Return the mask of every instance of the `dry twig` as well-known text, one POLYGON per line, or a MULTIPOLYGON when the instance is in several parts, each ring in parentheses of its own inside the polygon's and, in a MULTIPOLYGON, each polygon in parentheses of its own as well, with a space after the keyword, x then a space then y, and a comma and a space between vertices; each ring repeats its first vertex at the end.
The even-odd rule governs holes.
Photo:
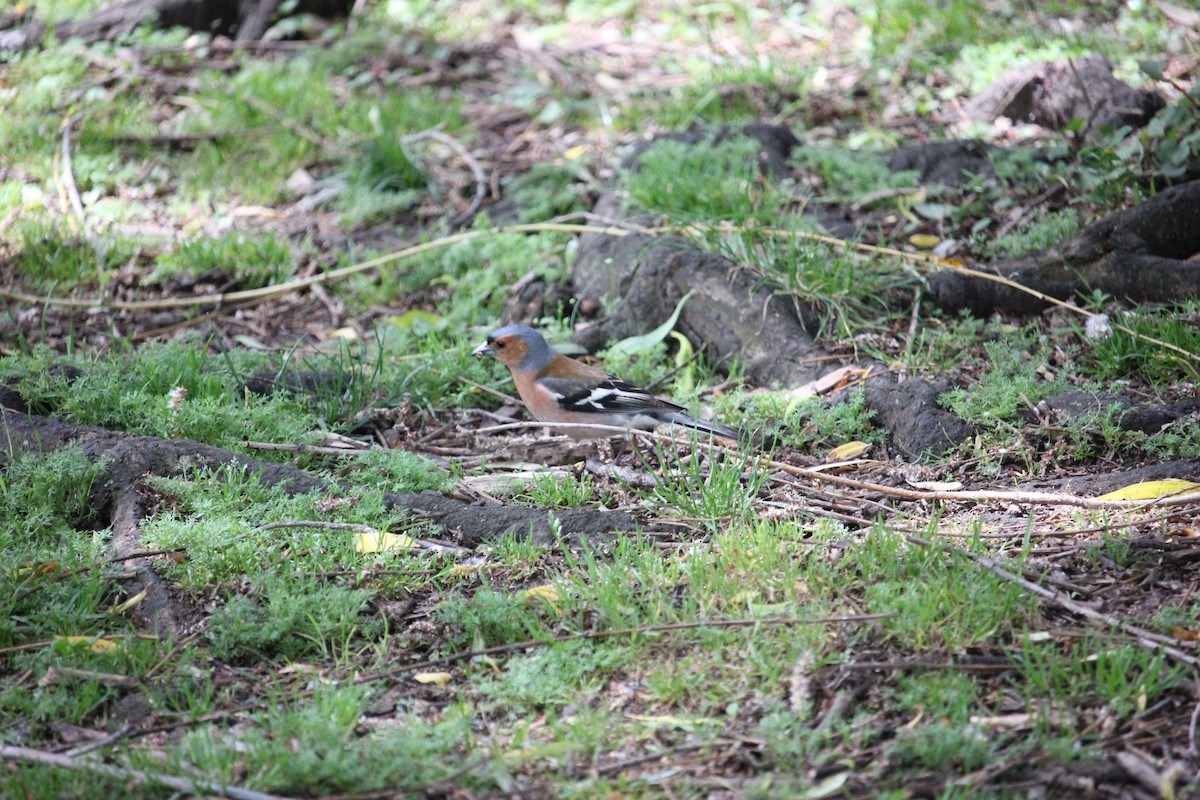
MULTIPOLYGON (((1072 599, 1063 593, 1039 584, 1015 574, 990 557, 976 554, 947 543, 938 543, 940 547, 964 557, 987 569, 1003 579, 1010 581, 1045 600, 1070 612, 1131 636, 1137 644, 1153 651, 1160 652, 1179 663, 1195 669, 1200 665, 1200 658, 1189 654, 1178 647, 1182 641, 1131 624, 1072 599)), ((910 535, 905 537, 909 542, 922 546, 933 546, 929 540, 910 535)))
POLYGON ((162 785, 177 791, 192 795, 209 795, 237 800, 288 800, 285 797, 227 785, 220 782, 201 778, 184 778, 98 763, 28 748, 0 745, 0 759, 7 761, 16 761, 88 772, 108 777, 118 781, 154 785, 162 785))

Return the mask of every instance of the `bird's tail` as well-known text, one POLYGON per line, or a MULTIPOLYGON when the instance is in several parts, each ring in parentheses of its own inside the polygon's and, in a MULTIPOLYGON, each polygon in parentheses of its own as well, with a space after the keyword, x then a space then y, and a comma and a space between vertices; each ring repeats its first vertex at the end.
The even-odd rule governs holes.
POLYGON ((743 444, 748 444, 761 448, 765 446, 769 449, 775 446, 773 437, 765 437, 760 434, 755 434, 742 429, 714 422, 699 419, 682 412, 677 412, 666 417, 662 421, 668 424, 689 428, 703 434, 728 439, 743 444))

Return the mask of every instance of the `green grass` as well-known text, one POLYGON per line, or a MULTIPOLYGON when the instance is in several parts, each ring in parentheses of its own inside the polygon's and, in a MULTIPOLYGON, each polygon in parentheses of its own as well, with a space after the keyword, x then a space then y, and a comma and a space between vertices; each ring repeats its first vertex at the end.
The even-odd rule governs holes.
POLYGON ((853 203, 887 189, 916 189, 919 175, 911 170, 893 171, 887 167, 888 154, 862 147, 852 147, 805 146, 797 148, 791 158, 803 171, 811 185, 815 203, 853 203))
MULTIPOLYGON (((242 754, 235 758, 226 730, 208 726, 187 734, 171 754, 172 759, 229 782, 253 785, 267 792, 289 791, 318 793, 376 791, 386 787, 415 787, 450 776, 458 770, 456 764, 470 749, 472 715, 451 705, 438 721, 429 722, 404 709, 397 709, 396 724, 364 738, 354 732, 370 700, 371 690, 352 686, 319 686, 311 698, 299 703, 289 700, 290 693, 282 687, 271 710, 252 714, 242 737, 242 754)), ((470 776, 461 780, 478 788, 489 786, 491 781, 470 776)))
POLYGON ((922 547, 911 544, 901 535, 878 528, 853 554, 860 576, 868 583, 864 592, 868 608, 877 611, 890 610, 898 612, 896 618, 885 621, 883 625, 907 651, 961 652, 965 648, 992 640, 1017 619, 1028 620, 1034 616, 1034 605, 1029 595, 1018 586, 989 572, 972 575, 969 593, 963 593, 962 572, 972 569, 968 561, 960 556, 949 556, 937 546, 922 547), (920 582, 921 590, 915 591, 914 580, 920 582))
POLYGON ((1165 387, 1179 382, 1200 380, 1200 361, 1146 339, 1146 337, 1162 341, 1192 355, 1200 353, 1200 331, 1194 321, 1200 316, 1200 304, 1190 303, 1178 308, 1151 310, 1126 316, 1116 321, 1133 333, 1114 329, 1110 335, 1091 342, 1091 354, 1094 359, 1096 373, 1101 379, 1141 378, 1152 386, 1165 387))
POLYGON ((88 241, 79 230, 79 226, 67 222, 55 223, 36 213, 17 223, 15 233, 19 249, 14 260, 14 267, 26 285, 49 296, 60 294, 63 288, 78 285, 104 285, 110 282, 117 272, 136 257, 136 247, 129 240, 119 237, 101 241, 88 241))
POLYGON ((1043 363, 1035 328, 1021 330, 1010 330, 1005 339, 984 343, 986 371, 970 388, 953 389, 940 399, 943 405, 967 421, 984 428, 1000 429, 1017 420, 1018 415, 1044 398, 1066 390, 1070 386, 1062 374, 1048 378, 1039 368, 1043 363))
POLYGON ((213 271, 227 276, 231 280, 226 292, 238 289, 252 289, 283 282, 294 275, 294 255, 286 240, 282 240, 273 235, 258 235, 234 232, 217 237, 202 236, 188 241, 156 258, 156 267, 147 279, 148 282, 163 281, 184 274, 197 277, 213 271))
POLYGON ((705 453, 702 444, 705 437, 699 436, 683 458, 673 458, 674 448, 656 442, 654 454, 663 469, 653 472, 654 488, 638 492, 646 505, 660 515, 673 516, 712 531, 718 530, 732 523, 745 523, 751 519, 755 500, 767 479, 766 471, 758 462, 757 456, 749 452, 736 455, 705 453))
POLYGON ((779 213, 786 198, 777 186, 761 178, 756 156, 760 146, 756 140, 738 136, 721 142, 698 146, 667 140, 656 142, 639 157, 637 169, 626 178, 625 187, 633 204, 638 208, 663 214, 680 223, 699 219, 728 221, 736 224, 779 213))
MULTIPOLYGON (((386 492, 456 492, 471 470, 394 448, 344 456, 243 452, 288 462, 330 482, 329 490, 292 496, 241 466, 146 477, 141 546, 171 550, 153 563, 200 622, 195 640, 136 639, 99 498, 101 470, 77 448, 6 460, 0 475, 0 642, 0 675, 0 741, 47 750, 68 748, 63 725, 114 732, 131 697, 144 696, 158 722, 181 726, 164 738, 127 737, 86 758, 294 796, 370 793, 601 796, 706 796, 712 764, 737 776, 746 797, 960 795, 990 766, 1108 757, 1113 732, 1162 725, 1171 709, 1195 705, 1185 675, 1160 654, 1054 611, 957 551, 907 539, 911 527, 1038 573, 1038 550, 986 538, 1010 508, 901 506, 828 483, 783 482, 748 455, 710 454, 703 441, 620 460, 640 481, 614 481, 584 463, 504 495, 546 513, 600 506, 635 513, 643 528, 618 535, 535 543, 520 530, 462 552, 431 549, 459 535, 388 507, 386 492), (353 523, 427 539, 413 550, 359 553, 356 534, 324 523, 353 523), (522 648, 441 664, 451 652, 521 643, 522 648), (1031 722, 1017 734, 979 721, 1023 712, 1031 722), (885 616, 849 625, 806 621, 866 611, 885 616), (1009 668, 998 672, 956 668, 980 653, 1009 668), (62 668, 133 677, 133 691, 62 668), (103 637, 116 647, 101 652, 57 636, 103 637), (446 670, 449 683, 420 683, 412 674, 446 670), (839 717, 828 712, 839 695, 853 700, 839 717)), ((1182 423, 1152 435, 1120 431, 1112 412, 1041 428, 1026 422, 1028 408, 1054 393, 1126 381, 1168 401, 1196 380, 1194 366, 1135 336, 1088 341, 1057 316, 1020 323, 920 315, 909 329, 919 277, 897 260, 854 255, 798 235, 819 230, 803 212, 860 202, 861 240, 907 248, 909 233, 932 232, 986 259, 1028 253, 1157 188, 1187 165, 1195 119, 1185 97, 1142 137, 1081 142, 1066 133, 1033 153, 1003 152, 961 191, 906 192, 915 176, 886 170, 886 155, 912 124, 944 137, 932 118, 1019 62, 1092 50, 1114 56, 1121 76, 1136 80, 1136 53, 1185 57, 1191 46, 1152 9, 1059 7, 999 13, 976 0, 931 9, 907 0, 854 1, 838 9, 646 2, 445 4, 394 0, 300 53, 235 53, 217 70, 189 34, 140 32, 118 43, 70 44, 5 56, 0 137, 6 144, 0 246, 12 283, 42 294, 155 293, 193 275, 248 289, 378 256, 410 237, 431 243, 447 229, 426 215, 471 184, 468 165, 436 143, 404 137, 437 127, 462 142, 528 223, 589 209, 595 192, 615 185, 631 206, 691 230, 686 235, 815 313, 822 340, 880 356, 912 375, 947 377, 959 386, 942 400, 981 434, 927 473, 896 462, 842 474, 869 481, 1013 479, 1078 459, 1162 459, 1200 454, 1200 435, 1182 423), (762 178, 753 141, 654 146, 634 172, 620 173, 613 147, 669 130, 776 119, 804 138, 782 183, 762 178), (61 122, 77 115, 71 153, 88 229, 62 203, 61 122), (1035 204, 1008 237, 994 234, 1012 214, 1058 183, 1072 188, 1061 211, 1035 204), (628 37, 628 73, 605 47, 576 50, 581 32, 628 37), (166 133, 209 135, 192 150, 115 138, 166 133), (545 47, 487 49, 512 24, 545 47), (132 57, 185 81, 165 88, 129 70, 132 57), (302 168, 317 181, 307 209, 285 184, 302 168), (1049 15, 1070 19, 1074 35, 1044 24, 1049 15)), ((106 312, 67 319, 12 305, 5 314, 0 376, 39 416, 239 450, 241 440, 316 444, 331 430, 367 439, 396 426, 410 441, 434 431, 468 451, 473 410, 500 402, 472 384, 514 392, 507 370, 469 354, 502 315, 512 286, 531 272, 553 286, 567 283, 575 244, 566 233, 485 234, 322 287, 358 337, 265 342, 282 352, 227 350, 257 317, 218 317, 218 333, 136 346, 119 338, 129 320, 106 312), (112 322, 102 352, 69 328, 93 331, 112 322), (244 379, 274 375, 278 391, 255 395, 244 379)), ((775 388, 705 397, 717 418, 776 435, 802 463, 852 439, 888 458, 888 439, 857 390, 843 403, 793 399, 775 388)), ((1194 610, 1170 605, 1142 620, 1126 600, 1155 557, 1135 545, 1134 523, 1097 535, 1079 555, 1056 562, 1076 581, 1112 584, 1110 613, 1162 632, 1196 629, 1194 610)), ((697 344, 671 338, 633 357, 602 353, 603 366, 644 385, 680 367, 657 391, 694 405, 720 365, 688 358, 697 344)), ((40 767, 8 765, 0 773, 3 797, 169 797, 168 790, 40 767)), ((1194 353, 1193 306, 1116 316, 1121 299, 1095 295, 1091 308, 1194 353)), ((536 324, 560 341, 581 321, 570 307, 547 307, 536 324)), ((55 19, 98 4, 55 0, 41 9, 55 19)), ((1028 509, 1030 532, 1073 524, 1028 509)))
POLYGON ((1101 637, 1088 637, 1080 641, 1060 646, 1054 643, 1027 644, 1020 658, 1021 671, 1027 697, 1052 695, 1083 707, 1102 706, 1118 716, 1128 716, 1142 711, 1170 688, 1180 685, 1186 677, 1179 667, 1167 663, 1163 656, 1132 645, 1114 643, 1101 637))
POLYGON ((552 475, 537 476, 525 490, 524 494, 530 503, 536 507, 562 508, 567 507, 594 506, 605 501, 595 482, 587 473, 577 477, 568 475, 564 480, 552 475))
POLYGON ((178 342, 151 344, 106 358, 86 355, 62 356, 39 347, 23 357, 8 359, 0 369, 0 375, 16 381, 15 386, 34 413, 60 418, 75 423, 167 438, 192 438, 222 447, 236 447, 240 440, 291 442, 302 440, 321 426, 293 400, 282 395, 263 397, 247 393, 239 378, 269 365, 268 357, 241 350, 222 355, 211 352, 206 342, 178 342))
POLYGON ((418 196, 412 192, 425 186, 421 170, 398 137, 440 125, 458 127, 457 104, 440 101, 434 91, 424 91, 340 93, 338 88, 355 79, 356 65, 327 80, 327 70, 339 66, 337 52, 326 56, 316 52, 279 62, 249 62, 231 78, 208 73, 191 109, 178 122, 185 131, 251 130, 257 133, 200 144, 183 165, 185 181, 195 186, 227 185, 251 202, 269 202, 280 199, 284 179, 300 167, 313 167, 328 159, 329 148, 343 160, 347 188, 343 207, 356 218, 408 206, 418 196))
POLYGON ((752 429, 761 429, 779 438, 783 444, 809 451, 828 450, 851 441, 882 442, 886 440, 886 432, 872 424, 873 412, 866 406, 864 392, 856 389, 845 402, 831 404, 819 398, 794 399, 781 392, 763 392, 727 401, 744 405, 743 423, 752 429))
POLYGON ((1081 228, 1078 212, 1070 207, 1023 222, 1011 233, 993 240, 985 248, 994 259, 1014 257, 1041 250, 1064 240, 1081 228))

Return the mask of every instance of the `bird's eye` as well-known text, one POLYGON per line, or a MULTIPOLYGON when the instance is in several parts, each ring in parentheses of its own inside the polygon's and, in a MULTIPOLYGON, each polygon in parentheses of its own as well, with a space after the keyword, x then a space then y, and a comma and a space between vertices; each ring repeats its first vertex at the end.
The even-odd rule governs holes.
POLYGON ((502 339, 498 339, 493 342, 493 346, 498 349, 502 349, 506 346, 506 342, 502 339))

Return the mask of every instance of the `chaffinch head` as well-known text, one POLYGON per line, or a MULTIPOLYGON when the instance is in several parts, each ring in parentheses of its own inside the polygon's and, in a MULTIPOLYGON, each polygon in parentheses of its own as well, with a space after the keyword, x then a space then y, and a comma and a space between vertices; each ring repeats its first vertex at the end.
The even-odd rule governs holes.
MULTIPOLYGON (((559 353, 550 346, 539 332, 526 325, 509 325, 494 331, 473 353, 476 357, 493 356, 509 367, 520 398, 537 421, 610 425, 647 430, 663 424, 680 425, 707 434, 744 441, 749 437, 742 430, 691 417, 682 406, 655 397, 647 391, 586 364, 559 353)), ((585 429, 567 429, 567 433, 576 438, 589 438, 607 435, 603 432, 585 429)))

